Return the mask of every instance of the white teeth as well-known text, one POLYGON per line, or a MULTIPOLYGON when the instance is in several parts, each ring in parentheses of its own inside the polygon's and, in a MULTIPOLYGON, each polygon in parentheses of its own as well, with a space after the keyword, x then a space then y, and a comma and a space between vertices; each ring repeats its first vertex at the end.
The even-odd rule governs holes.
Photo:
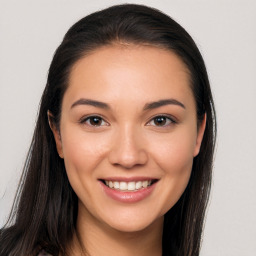
POLYGON ((113 189, 118 189, 122 191, 134 191, 138 190, 142 188, 145 188, 151 185, 152 181, 151 180, 149 181, 146 180, 142 181, 134 181, 128 182, 120 181, 122 182, 116 181, 105 181, 106 186, 107 186, 113 189))
POLYGON ((142 181, 140 181, 136 182, 136 186, 135 184, 136 189, 140 189, 142 186, 142 181))
POLYGON ((128 185, 128 190, 130 191, 135 190, 135 182, 129 182, 128 185))
POLYGON ((106 184, 111 188, 115 187, 114 186, 112 181, 109 181, 109 184, 106 184))
POLYGON ((120 182, 119 189, 122 190, 127 190, 127 183, 125 182, 120 182))
POLYGON ((142 184, 142 185, 145 189, 148 185, 148 181, 143 181, 142 184))
POLYGON ((114 183, 114 187, 115 189, 119 189, 119 182, 115 181, 114 183))

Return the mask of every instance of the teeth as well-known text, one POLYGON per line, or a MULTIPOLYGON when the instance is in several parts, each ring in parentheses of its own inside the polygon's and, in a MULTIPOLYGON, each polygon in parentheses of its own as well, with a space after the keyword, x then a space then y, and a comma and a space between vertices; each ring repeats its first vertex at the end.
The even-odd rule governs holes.
POLYGON ((110 183, 105 185, 107 185, 111 188, 115 187, 114 186, 112 181, 107 182, 110 183))
POLYGON ((143 181, 142 184, 142 185, 145 189, 148 185, 148 181, 143 181))
POLYGON ((128 190, 131 191, 135 190, 136 187, 135 182, 129 182, 128 185, 128 190))
POLYGON ((142 183, 143 182, 140 181, 136 182, 135 187, 136 189, 140 189, 142 187, 142 183))
POLYGON ((120 181, 122 182, 114 181, 105 181, 105 185, 113 189, 117 189, 123 191, 134 191, 138 190, 142 188, 145 188, 151 185, 152 181, 151 180, 149 181, 134 181, 128 182, 120 181))
POLYGON ((127 183, 125 182, 120 182, 120 184, 119 189, 122 190, 127 190, 127 183))
POLYGON ((119 182, 115 181, 114 183, 113 181, 114 187, 115 189, 119 189, 120 185, 119 187, 119 182))

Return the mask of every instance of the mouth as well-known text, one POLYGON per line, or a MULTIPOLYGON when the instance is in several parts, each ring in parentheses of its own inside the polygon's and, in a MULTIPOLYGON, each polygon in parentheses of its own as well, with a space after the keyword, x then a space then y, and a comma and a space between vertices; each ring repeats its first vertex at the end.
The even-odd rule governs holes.
POLYGON ((130 181, 125 182, 127 181, 109 180, 100 180, 104 185, 111 189, 120 191, 125 192, 134 192, 147 188, 151 186, 159 180, 155 179, 143 180, 145 179, 142 180, 130 181))

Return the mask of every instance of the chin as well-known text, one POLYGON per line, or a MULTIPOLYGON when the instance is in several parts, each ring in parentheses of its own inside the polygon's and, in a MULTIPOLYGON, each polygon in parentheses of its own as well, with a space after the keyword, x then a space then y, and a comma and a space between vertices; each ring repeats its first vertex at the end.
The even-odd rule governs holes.
POLYGON ((141 214, 138 216, 139 215, 133 216, 125 216, 121 217, 119 214, 119 218, 114 218, 107 222, 105 222, 108 226, 117 231, 127 233, 131 233, 138 232, 152 228, 156 225, 162 225, 164 218, 164 216, 152 218, 152 216, 146 216, 145 214, 141 214))

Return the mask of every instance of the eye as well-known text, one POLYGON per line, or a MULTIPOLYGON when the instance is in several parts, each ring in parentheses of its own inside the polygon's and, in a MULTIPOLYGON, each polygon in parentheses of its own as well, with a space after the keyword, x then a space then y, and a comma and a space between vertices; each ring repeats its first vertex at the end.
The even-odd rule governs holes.
POLYGON ((83 123, 87 125, 97 127, 110 125, 101 117, 99 116, 90 116, 88 117, 84 118, 86 119, 81 120, 81 123, 83 123))
POLYGON ((173 123, 176 123, 173 119, 167 116, 162 115, 158 115, 160 116, 157 116, 150 120, 147 124, 148 125, 156 126, 160 127, 164 127, 169 125, 173 123))

